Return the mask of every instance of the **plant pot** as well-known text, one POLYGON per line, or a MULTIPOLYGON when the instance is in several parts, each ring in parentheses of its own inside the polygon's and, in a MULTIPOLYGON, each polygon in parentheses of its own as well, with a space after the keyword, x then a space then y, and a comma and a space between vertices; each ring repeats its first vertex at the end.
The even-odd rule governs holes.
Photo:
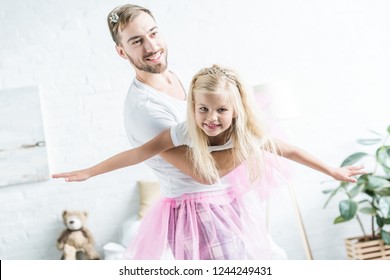
POLYGON ((354 237, 345 239, 345 243, 347 252, 348 259, 355 260, 378 260, 376 259, 390 260, 390 245, 385 245, 382 239, 373 240, 369 240, 365 241, 363 237, 354 237))

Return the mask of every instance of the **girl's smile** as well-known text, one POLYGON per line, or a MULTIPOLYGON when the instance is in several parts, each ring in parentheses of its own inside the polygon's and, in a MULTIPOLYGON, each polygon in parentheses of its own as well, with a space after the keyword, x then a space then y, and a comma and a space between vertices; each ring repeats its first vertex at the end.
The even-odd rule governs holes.
POLYGON ((204 124, 208 129, 212 130, 216 129, 222 125, 218 124, 210 124, 204 123, 204 124))

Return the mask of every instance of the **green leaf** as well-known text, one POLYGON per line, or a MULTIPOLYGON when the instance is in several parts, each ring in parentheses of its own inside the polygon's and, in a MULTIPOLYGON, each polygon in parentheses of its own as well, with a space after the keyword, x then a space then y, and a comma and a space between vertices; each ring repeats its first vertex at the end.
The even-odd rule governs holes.
POLYGON ((341 167, 351 165, 355 163, 362 158, 368 155, 367 153, 359 152, 353 154, 348 157, 342 162, 341 167))
POLYGON ((363 207, 365 208, 360 208, 359 210, 361 213, 370 215, 375 216, 376 214, 376 209, 372 207, 363 207))
POLYGON ((364 174, 359 177, 358 178, 357 184, 362 187, 362 190, 360 190, 369 196, 374 197, 375 197, 375 193, 369 188, 368 187, 368 181, 369 183, 368 177, 373 175, 371 174, 364 174))
POLYGON ((377 197, 376 196, 376 193, 373 191, 369 189, 365 189, 367 190, 364 190, 364 193, 373 198, 377 197))
POLYGON ((359 144, 364 145, 373 145, 378 143, 382 140, 379 138, 375 138, 373 139, 358 139, 356 140, 359 144))
POLYGON ((348 193, 350 198, 354 198, 355 197, 363 190, 364 186, 362 184, 358 184, 352 188, 348 193))
POLYGON ((358 202, 360 204, 367 203, 371 204, 370 200, 366 199, 364 199, 358 202))
POLYGON ((387 131, 390 135, 390 124, 387 128, 387 131))
POLYGON ((384 226, 385 222, 385 220, 381 217, 378 215, 376 215, 376 221, 379 228, 382 228, 384 226))
POLYGON ((340 216, 336 218, 333 223, 336 224, 348 221, 349 220, 344 219, 344 218, 340 216))
POLYGON ((382 134, 370 129, 368 129, 370 132, 379 136, 383 137, 383 135, 382 134))
POLYGON ((381 196, 390 196, 390 187, 386 187, 381 189, 375 192, 377 193, 377 194, 381 196))
POLYGON ((339 210, 341 215, 345 220, 349 220, 353 218, 355 215, 357 211, 357 204, 355 201, 348 199, 350 200, 342 200, 339 204, 339 210))
POLYGON ((365 174, 361 175, 361 176, 357 178, 357 182, 356 184, 362 187, 362 191, 363 191, 367 188, 368 182, 368 176, 373 175, 371 174, 365 174))
POLYGON ((390 182, 386 179, 379 176, 369 175, 367 176, 368 180, 367 189, 369 189, 375 191, 385 187, 390 186, 390 182))
POLYGON ((383 230, 381 230, 381 237, 383 240, 385 244, 390 245, 390 233, 383 230))
POLYGON ((390 146, 383 146, 379 148, 378 148, 376 152, 376 158, 377 160, 383 168, 386 173, 389 174, 390 174, 390 146))
POLYGON ((327 194, 332 192, 335 190, 333 189, 329 189, 325 190, 322 190, 322 192, 323 194, 327 194))
POLYGON ((378 207, 382 214, 385 219, 390 218, 390 197, 381 197, 379 200, 378 207))
POLYGON ((382 216, 376 215, 376 224, 381 228, 385 226, 383 225, 390 225, 390 218, 384 219, 381 217, 382 216))
POLYGON ((364 174, 362 175, 358 178, 358 182, 356 183, 360 184, 364 184, 368 183, 368 176, 370 176, 373 174, 369 173, 368 174, 364 174))

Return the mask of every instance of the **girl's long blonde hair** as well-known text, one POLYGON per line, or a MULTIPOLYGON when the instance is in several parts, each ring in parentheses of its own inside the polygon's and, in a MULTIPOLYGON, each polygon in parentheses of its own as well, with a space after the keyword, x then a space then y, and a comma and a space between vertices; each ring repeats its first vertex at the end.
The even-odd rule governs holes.
POLYGON ((228 101, 232 106, 234 110, 235 116, 229 129, 228 134, 233 142, 234 146, 231 151, 237 161, 247 164, 248 175, 251 183, 259 179, 264 165, 264 152, 268 152, 277 153, 277 148, 275 144, 266 133, 263 125, 255 111, 255 102, 253 97, 244 87, 240 78, 233 70, 221 67, 216 64, 211 67, 201 69, 193 78, 191 82, 188 97, 187 120, 189 134, 192 140, 193 146, 189 153, 194 165, 196 172, 210 183, 218 180, 219 176, 216 164, 208 149, 209 144, 209 138, 196 123, 195 118, 195 96, 199 94, 210 94, 222 93, 227 94, 228 101))

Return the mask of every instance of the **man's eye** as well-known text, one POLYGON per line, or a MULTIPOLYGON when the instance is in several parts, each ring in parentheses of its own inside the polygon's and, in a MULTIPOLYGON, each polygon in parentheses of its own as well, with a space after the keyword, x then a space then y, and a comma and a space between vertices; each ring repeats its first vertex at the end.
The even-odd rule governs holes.
POLYGON ((141 40, 136 40, 132 42, 132 45, 137 45, 141 43, 141 40))

